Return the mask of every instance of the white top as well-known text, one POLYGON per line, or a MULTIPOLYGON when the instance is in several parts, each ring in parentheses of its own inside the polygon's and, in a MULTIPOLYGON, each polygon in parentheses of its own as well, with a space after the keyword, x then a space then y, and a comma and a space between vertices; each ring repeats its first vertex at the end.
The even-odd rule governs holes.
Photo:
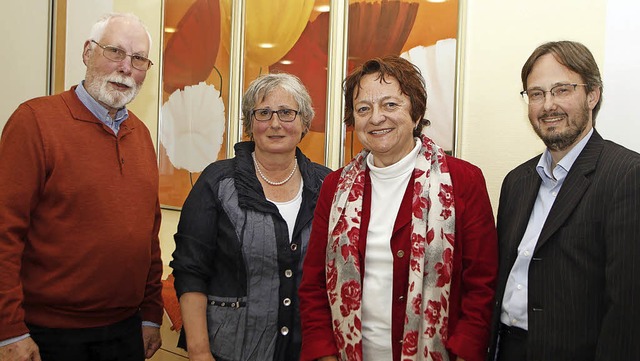
POLYGON ((406 156, 395 164, 383 168, 379 168, 373 165, 373 155, 368 155, 367 164, 370 170, 371 184, 372 189, 370 219, 366 240, 365 267, 362 296, 362 333, 363 359, 369 361, 387 361, 392 359, 392 349, 391 328, 392 324, 391 313, 393 282, 393 256, 390 245, 391 238, 396 218, 404 195, 415 166, 415 160, 420 147, 418 141, 415 148, 406 156))
POLYGON ((277 206, 281 215, 287 223, 289 236, 289 242, 291 243, 296 220, 302 201, 303 181, 301 178, 300 186, 299 190, 297 194, 292 200, 284 202, 278 202, 271 200, 267 199, 277 206))

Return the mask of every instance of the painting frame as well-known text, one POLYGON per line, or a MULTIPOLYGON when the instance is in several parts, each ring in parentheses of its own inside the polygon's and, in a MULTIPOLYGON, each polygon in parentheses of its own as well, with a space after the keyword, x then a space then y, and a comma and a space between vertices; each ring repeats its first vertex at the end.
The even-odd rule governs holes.
MULTIPOLYGON (((352 0, 327 0, 331 9, 327 52, 328 56, 327 67, 327 89, 325 103, 316 106, 326 106, 325 127, 322 163, 333 169, 337 169, 345 163, 350 155, 345 153, 345 143, 347 139, 347 130, 342 123, 334 121, 343 117, 342 81, 347 74, 349 5, 352 0)), ((216 158, 211 161, 233 157, 233 145, 237 142, 243 140, 240 107, 244 85, 249 81, 245 77, 245 45, 243 41, 246 12, 247 0, 231 0, 230 58, 235 60, 230 61, 227 86, 218 90, 222 93, 227 92, 227 99, 224 105, 226 112, 224 116, 226 122, 223 145, 216 158)), ((464 27, 464 18, 466 10, 466 0, 451 0, 457 4, 455 24, 456 31, 455 42, 455 57, 451 117, 451 145, 446 152, 454 155, 458 154, 460 128, 459 124, 460 84, 460 75, 462 70, 464 27)), ((163 130, 161 109, 159 110, 158 139, 159 166, 161 171, 161 203, 163 208, 181 210, 181 200, 186 199, 187 188, 192 186, 199 173, 189 171, 187 187, 183 179, 179 184, 171 180, 163 181, 162 142, 160 138, 163 130), (183 188, 181 199, 169 202, 162 199, 168 188, 171 190, 183 188)), ((161 79, 158 91, 162 94, 163 77, 161 79)), ((175 0, 163 0, 164 4, 175 0)), ((161 59, 160 63, 164 68, 164 63, 161 59)))

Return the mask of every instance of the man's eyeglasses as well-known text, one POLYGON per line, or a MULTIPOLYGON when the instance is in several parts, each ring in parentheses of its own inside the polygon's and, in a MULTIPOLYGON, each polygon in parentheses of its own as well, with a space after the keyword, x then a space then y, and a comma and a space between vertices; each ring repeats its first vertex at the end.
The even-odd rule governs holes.
POLYGON ((577 86, 588 86, 588 84, 581 84, 574 83, 570 84, 560 84, 553 87, 549 91, 545 91, 541 89, 531 89, 520 92, 520 93, 527 104, 537 104, 545 101, 546 93, 550 93, 554 98, 558 100, 562 100, 566 99, 575 93, 577 86))
POLYGON ((153 64, 149 59, 143 56, 135 54, 127 54, 125 50, 114 46, 108 45, 102 45, 96 41, 90 40, 98 46, 103 49, 103 56, 109 60, 116 62, 119 62, 123 60, 128 56, 131 58, 131 65, 135 68, 139 70, 145 71, 149 69, 153 64))
POLYGON ((280 121, 285 122, 290 122, 294 121, 296 117, 299 112, 295 110, 289 109, 281 109, 273 111, 269 109, 256 109, 252 111, 253 117, 258 121, 267 121, 271 120, 274 113, 276 113, 280 121))

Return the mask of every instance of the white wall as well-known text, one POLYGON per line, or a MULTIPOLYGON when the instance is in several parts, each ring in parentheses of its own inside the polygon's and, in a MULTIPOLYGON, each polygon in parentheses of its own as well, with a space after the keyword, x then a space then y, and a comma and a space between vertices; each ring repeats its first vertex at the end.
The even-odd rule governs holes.
POLYGON ((604 137, 615 141, 640 153, 640 109, 637 105, 640 92, 638 91, 640 84, 640 46, 637 39, 640 38, 640 2, 628 0, 609 0, 607 4, 606 37, 604 67, 602 71, 604 86, 602 107, 596 122, 597 129, 604 137))

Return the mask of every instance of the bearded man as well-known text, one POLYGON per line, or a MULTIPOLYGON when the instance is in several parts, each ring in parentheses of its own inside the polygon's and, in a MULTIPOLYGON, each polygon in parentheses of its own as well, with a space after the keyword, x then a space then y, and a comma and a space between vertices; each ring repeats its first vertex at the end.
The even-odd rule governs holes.
POLYGON ((124 107, 136 97, 152 63, 148 58, 151 42, 150 34, 137 16, 130 14, 109 14, 96 21, 84 45, 83 60, 87 68, 84 81, 61 94, 32 99, 20 105, 7 122, 0 139, 0 269, 4 270, 0 283, 0 360, 140 361, 151 357, 161 345, 159 329, 163 314, 161 292, 162 265, 158 237, 161 218, 158 197, 158 173, 155 153, 148 129, 136 116, 124 107))
POLYGON ((595 129, 595 119, 602 101, 602 81, 598 67, 590 51, 582 44, 570 41, 544 43, 533 52, 522 68, 523 97, 528 106, 528 114, 532 127, 547 147, 544 153, 519 166, 509 173, 503 182, 497 219, 500 261, 493 322, 492 343, 488 360, 509 361, 537 360, 554 361, 637 360, 640 356, 640 315, 637 304, 640 299, 640 274, 634 265, 640 257, 640 154, 603 139, 595 129))

